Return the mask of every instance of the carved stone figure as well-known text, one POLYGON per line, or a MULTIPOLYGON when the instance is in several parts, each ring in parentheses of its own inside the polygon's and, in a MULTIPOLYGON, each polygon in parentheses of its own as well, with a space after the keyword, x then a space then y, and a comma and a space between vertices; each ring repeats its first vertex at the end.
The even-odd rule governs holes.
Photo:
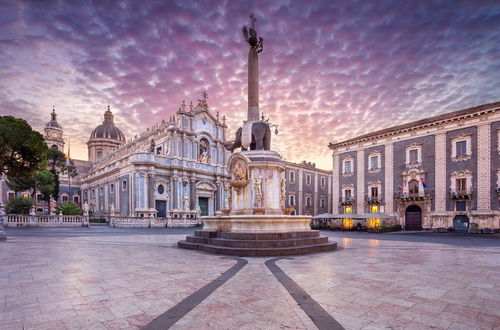
POLYGON ((113 216, 115 215, 115 208, 114 204, 110 204, 110 215, 113 216))
POLYGON ((258 196, 262 196, 262 177, 261 177, 254 179, 255 194, 258 196))
POLYGON ((30 210, 29 215, 31 216, 35 216, 36 214, 35 206, 34 208, 33 206, 30 210))
POLYGON ((83 215, 85 216, 89 216, 89 206, 87 202, 86 201, 83 205, 83 215))
POLYGON ((244 145, 242 138, 243 131, 243 127, 241 127, 236 131, 234 141, 224 142, 224 145, 227 151, 233 152, 235 149, 240 148, 244 151, 249 150, 270 150, 271 146, 271 137, 272 135, 270 127, 268 123, 261 121, 250 123, 247 124, 252 126, 248 134, 251 134, 251 140, 249 139, 247 140, 251 143, 244 145))
POLYGON ((183 200, 183 207, 184 211, 188 211, 190 210, 189 203, 189 199, 188 195, 184 195, 183 200))
POLYGON ((155 151, 155 143, 154 139, 151 139, 150 144, 150 150, 148 151, 153 152, 155 151))

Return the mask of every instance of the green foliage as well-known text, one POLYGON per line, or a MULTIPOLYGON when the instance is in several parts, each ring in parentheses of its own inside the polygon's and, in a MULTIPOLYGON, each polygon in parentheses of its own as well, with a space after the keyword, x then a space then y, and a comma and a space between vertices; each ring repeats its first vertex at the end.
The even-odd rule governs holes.
POLYGON ((44 201, 49 202, 52 194, 56 188, 56 183, 55 176, 51 172, 47 170, 43 170, 38 172, 35 178, 36 185, 36 189, 41 193, 41 199, 44 201))
POLYGON ((29 124, 25 120, 9 116, 0 116, 0 174, 8 173, 12 177, 23 177, 28 178, 33 176, 36 171, 44 167, 44 163, 48 148, 41 134, 33 130, 29 124))
POLYGON ((83 213, 82 209, 76 204, 71 202, 66 202, 57 207, 57 213, 58 215, 60 211, 61 213, 62 211, 63 215, 82 215, 83 213))
POLYGON ((52 173, 56 173, 58 174, 62 172, 60 171, 63 171, 65 167, 65 160, 66 158, 64 153, 55 148, 49 148, 47 154, 47 165, 49 169, 52 173))
POLYGON ((9 214, 29 214, 29 213, 31 209, 35 204, 34 200, 30 198, 16 197, 14 197, 7 202, 6 207, 6 213, 9 214))
POLYGON ((35 188, 35 181, 34 176, 30 177, 12 177, 8 174, 6 183, 10 189, 16 192, 20 192, 35 188))

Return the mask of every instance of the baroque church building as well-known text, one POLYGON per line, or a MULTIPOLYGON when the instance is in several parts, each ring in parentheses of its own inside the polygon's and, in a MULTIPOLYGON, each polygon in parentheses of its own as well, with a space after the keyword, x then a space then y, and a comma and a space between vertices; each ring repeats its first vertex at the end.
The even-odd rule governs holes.
POLYGON ((148 129, 137 136, 126 138, 120 129, 114 125, 113 116, 109 108, 105 113, 103 123, 94 129, 88 142, 89 160, 93 163, 91 171, 83 177, 81 187, 83 203, 87 203, 94 216, 105 217, 111 213, 124 217, 134 216, 143 217, 194 217, 213 214, 224 207, 228 175, 225 165, 228 154, 222 143, 225 139, 225 118, 220 118, 218 113, 214 116, 210 111, 205 97, 194 106, 183 103, 174 116, 148 129))

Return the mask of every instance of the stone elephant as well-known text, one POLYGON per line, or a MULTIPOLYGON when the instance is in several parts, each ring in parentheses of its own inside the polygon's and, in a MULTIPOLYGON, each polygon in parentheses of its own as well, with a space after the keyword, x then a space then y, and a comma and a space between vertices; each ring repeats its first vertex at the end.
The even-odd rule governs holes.
POLYGON ((270 150, 271 140, 271 130, 269 124, 265 122, 261 121, 245 124, 247 125, 251 125, 251 128, 244 127, 240 127, 236 132, 234 141, 224 143, 226 150, 233 152, 236 148, 241 148, 242 151, 251 150, 270 150), (251 143, 248 145, 244 145, 245 138, 242 136, 245 129, 248 129, 249 133, 251 129, 251 143))

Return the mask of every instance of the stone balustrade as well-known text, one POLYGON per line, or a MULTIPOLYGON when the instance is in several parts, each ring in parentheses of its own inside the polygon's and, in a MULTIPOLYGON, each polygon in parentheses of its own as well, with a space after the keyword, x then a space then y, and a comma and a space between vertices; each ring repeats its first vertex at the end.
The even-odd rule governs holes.
POLYGON ((112 227, 125 228, 123 227, 136 228, 163 228, 167 227, 171 228, 180 227, 194 227, 202 225, 202 221, 196 218, 186 218, 182 217, 178 218, 162 217, 131 217, 111 216, 110 219, 110 226, 112 227))
POLYGON ((89 220, 87 216, 71 215, 27 215, 11 214, 6 216, 6 221, 5 226, 8 227, 75 227, 79 227, 88 226, 88 220, 89 220))

